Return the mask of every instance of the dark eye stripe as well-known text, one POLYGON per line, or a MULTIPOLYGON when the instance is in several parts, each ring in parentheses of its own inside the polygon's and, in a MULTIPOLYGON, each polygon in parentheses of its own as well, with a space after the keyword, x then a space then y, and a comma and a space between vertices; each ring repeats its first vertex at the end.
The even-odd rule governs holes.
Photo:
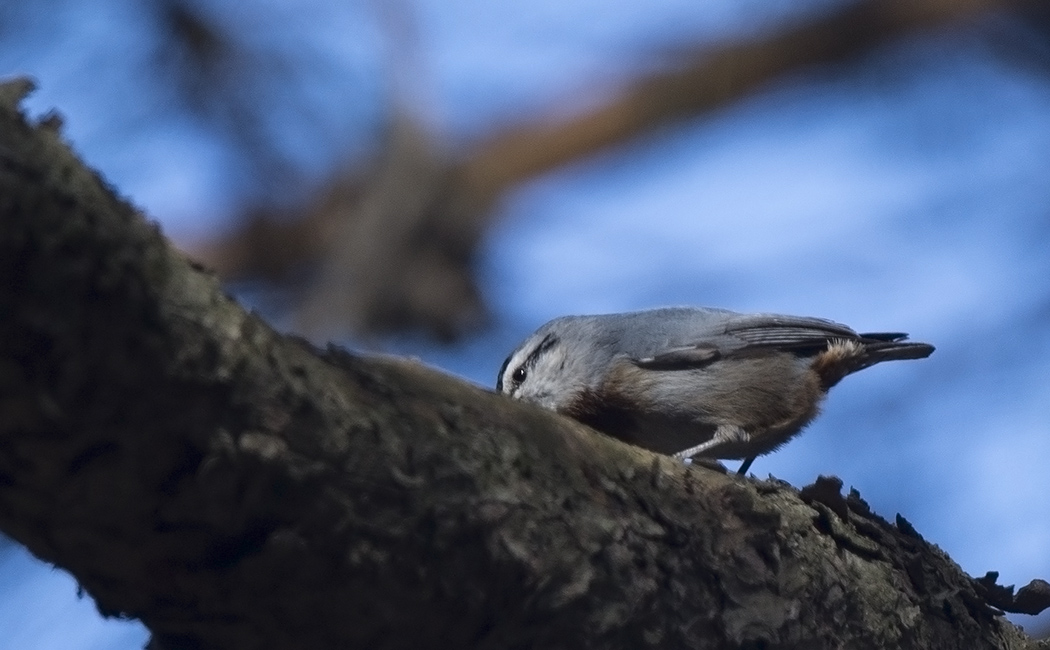
MULTIPOLYGON (((534 366, 542 354, 557 344, 559 340, 554 334, 548 334, 533 350, 519 367, 515 371, 516 375, 523 369, 526 371, 534 366)), ((513 354, 503 362, 498 375, 496 388, 497 392, 503 392, 504 384, 503 379, 513 354)), ((521 380, 516 381, 512 378, 513 383, 520 383, 521 380)))
POLYGON ((512 355, 506 358, 499 370, 497 378, 496 391, 502 393, 503 391, 503 378, 511 360, 512 355))
POLYGON ((553 334, 548 334, 526 359, 522 366, 529 368, 533 367, 541 355, 558 343, 559 339, 553 334))

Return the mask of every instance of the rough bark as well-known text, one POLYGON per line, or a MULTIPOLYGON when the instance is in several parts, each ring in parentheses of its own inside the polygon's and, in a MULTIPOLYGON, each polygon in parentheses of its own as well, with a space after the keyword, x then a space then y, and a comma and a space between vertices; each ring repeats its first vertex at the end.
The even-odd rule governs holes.
POLYGON ((827 481, 803 495, 783 483, 750 480, 672 461, 608 439, 569 420, 508 400, 412 362, 317 350, 274 331, 222 293, 216 279, 175 252, 154 227, 74 158, 50 123, 29 125, 16 108, 25 84, 0 86, 0 529, 45 559, 71 571, 105 614, 138 617, 169 646, 208 648, 592 647, 601 648, 1031 648, 1040 647, 984 603, 973 580, 902 521, 893 527, 827 481))

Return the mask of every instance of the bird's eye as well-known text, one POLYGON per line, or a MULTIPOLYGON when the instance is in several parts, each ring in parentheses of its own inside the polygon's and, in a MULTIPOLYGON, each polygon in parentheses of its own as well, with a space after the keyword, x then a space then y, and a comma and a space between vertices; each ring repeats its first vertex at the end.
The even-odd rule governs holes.
POLYGON ((520 384, 520 383, 524 382, 527 376, 527 371, 525 366, 519 366, 514 372, 512 376, 512 380, 516 383, 520 384))

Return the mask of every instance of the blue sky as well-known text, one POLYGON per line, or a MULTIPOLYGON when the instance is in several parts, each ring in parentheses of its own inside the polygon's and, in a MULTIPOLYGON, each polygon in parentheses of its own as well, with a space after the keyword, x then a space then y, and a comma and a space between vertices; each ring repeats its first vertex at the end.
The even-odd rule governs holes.
MULTIPOLYGON (((506 353, 538 325, 553 316, 691 304, 828 317, 866 331, 904 331, 939 348, 928 361, 885 364, 848 378, 832 391, 821 419, 779 453, 757 460, 751 471, 805 485, 820 473, 839 475, 887 519, 900 512, 974 576, 998 569, 1007 585, 1050 574, 1050 232, 1050 54, 1019 27, 1002 18, 897 41, 852 64, 799 73, 730 108, 531 182, 506 199, 483 251, 482 282, 497 319, 492 329, 451 349, 412 340, 384 341, 383 349, 408 353, 488 387, 506 353), (992 44, 1006 42, 1029 54, 1043 48, 1042 68, 994 55, 992 44)), ((389 60, 416 61, 399 88, 418 100, 425 118, 454 144, 535 112, 577 110, 606 96, 624 74, 658 65, 678 48, 766 28, 798 11, 796 3, 656 0, 646 3, 575 0, 518 3, 469 0, 405 2, 415 17, 415 47, 390 47, 372 4, 269 1, 238 13, 216 1, 215 14, 245 24, 245 39, 285 47, 306 38, 330 67, 311 78, 311 100, 347 151, 365 148, 389 97, 389 60), (349 117, 328 105, 353 107, 349 117)), ((200 124, 166 107, 163 79, 149 79, 137 4, 111 0, 73 5, 59 25, 33 23, 25 40, 0 47, 0 73, 32 73, 42 86, 28 104, 36 112, 58 107, 77 150, 178 240, 224 228, 242 195, 227 175, 230 154, 200 124)), ((0 630, 0 648, 137 648, 146 636, 140 625, 99 619, 89 598, 78 599, 73 580, 9 547, 0 547, 0 630)), ((338 151, 294 150, 290 155, 331 161, 338 151)))

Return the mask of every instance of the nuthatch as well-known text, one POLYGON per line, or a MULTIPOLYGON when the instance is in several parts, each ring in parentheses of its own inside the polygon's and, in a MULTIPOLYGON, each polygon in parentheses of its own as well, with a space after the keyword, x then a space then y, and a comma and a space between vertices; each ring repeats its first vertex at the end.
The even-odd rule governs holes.
POLYGON ((828 390, 847 375, 883 361, 926 358, 935 350, 932 345, 907 341, 904 333, 863 333, 825 319, 769 314, 743 314, 715 308, 665 308, 631 313, 561 317, 544 324, 507 358, 498 374, 497 391, 570 416, 602 432, 638 446, 680 458, 703 457, 744 460, 739 472, 743 475, 757 456, 773 451, 797 434, 815 417, 828 390))

